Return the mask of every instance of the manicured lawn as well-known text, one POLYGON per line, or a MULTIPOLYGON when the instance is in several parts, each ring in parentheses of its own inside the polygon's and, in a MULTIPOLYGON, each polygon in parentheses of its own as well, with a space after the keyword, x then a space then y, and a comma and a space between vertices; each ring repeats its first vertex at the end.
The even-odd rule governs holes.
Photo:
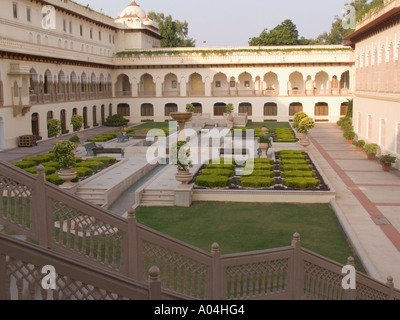
POLYGON ((220 246, 221 253, 226 254, 267 249, 289 246, 295 232, 300 232, 303 247, 343 264, 346 264, 348 256, 356 257, 356 267, 362 271, 362 267, 349 245, 343 232, 333 212, 327 204, 306 205, 300 204, 255 204, 233 203, 195 203, 189 208, 167 207, 141 207, 137 209, 136 214, 138 222, 173 237, 209 252, 213 243, 217 242, 220 246))

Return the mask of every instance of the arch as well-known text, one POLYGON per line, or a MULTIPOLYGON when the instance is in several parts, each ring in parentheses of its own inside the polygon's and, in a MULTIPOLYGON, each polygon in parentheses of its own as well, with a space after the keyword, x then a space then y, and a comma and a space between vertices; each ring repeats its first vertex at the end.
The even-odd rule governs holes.
POLYGON ((40 120, 39 113, 36 113, 36 112, 31 115, 31 125, 32 135, 36 136, 37 138, 40 134, 40 128, 39 123, 40 125, 40 120))
POLYGON ((154 96, 156 93, 156 88, 153 76, 148 73, 146 73, 142 75, 140 79, 140 96, 154 96))
POLYGON ((225 103, 217 102, 219 103, 215 103, 213 108, 214 116, 223 116, 225 112, 226 103, 225 103))
POLYGON ((58 93, 63 94, 65 90, 64 91, 65 87, 64 86, 66 82, 66 78, 64 72, 62 71, 60 71, 58 75, 58 80, 57 85, 58 89, 58 93))
POLYGON ((229 88, 229 84, 228 80, 227 75, 221 72, 215 74, 213 78, 212 89, 213 87, 213 95, 216 96, 224 96, 228 94, 229 88))
POLYGON ((103 125, 105 122, 105 105, 103 105, 105 104, 101 105, 101 124, 103 125))
POLYGON ((290 73, 288 85, 289 95, 298 94, 300 94, 304 92, 305 85, 304 81, 303 74, 297 71, 296 71, 291 74, 290 73))
POLYGON ((348 71, 346 71, 341 74, 340 82, 340 86, 341 94, 348 94, 348 91, 350 87, 350 72, 348 71))
POLYGON ((189 77, 189 94, 192 96, 200 96, 205 94, 205 88, 202 77, 199 73, 192 73, 189 77))
POLYGON ((77 115, 78 113, 78 109, 77 108, 73 108, 72 111, 72 115, 77 115))
POLYGON ((93 126, 97 126, 98 125, 97 120, 97 107, 95 104, 92 108, 92 116, 93 126))
POLYGON ((179 89, 179 85, 177 76, 173 73, 169 73, 164 77, 163 90, 164 95, 169 96, 174 96, 178 95, 179 89))
POLYGON ((86 92, 86 88, 88 79, 86 74, 84 71, 81 76, 81 92, 84 93, 86 92))
POLYGON ((263 79, 264 83, 264 88, 263 88, 265 95, 271 96, 274 95, 278 95, 279 93, 279 82, 277 74, 273 72, 267 72, 269 73, 265 74, 263 79))
POLYGON ((0 116, 0 151, 6 149, 5 136, 5 120, 3 116, 0 116))
POLYGON ((303 107, 302 103, 298 102, 294 102, 289 105, 289 116, 293 116, 297 113, 299 112, 303 112, 303 107))
POLYGON ((105 78, 103 74, 104 73, 101 73, 99 78, 98 85, 98 92, 101 93, 104 91, 105 82, 105 78))
POLYGON ((54 118, 54 114, 53 111, 48 111, 47 114, 47 120, 53 119, 54 118))
POLYGON ((276 103, 272 102, 269 102, 264 104, 264 116, 277 116, 278 114, 278 107, 276 103))
POLYGON ((341 102, 340 109, 340 116, 346 116, 348 111, 348 102, 343 102, 342 104, 341 102))
POLYGON ((70 86, 70 90, 72 93, 76 93, 76 87, 78 83, 78 80, 75 72, 73 71, 70 76, 71 85, 70 86))
POLYGON ((252 104, 248 102, 244 102, 239 104, 239 113, 247 113, 248 116, 252 116, 252 104))
POLYGON ((164 109, 166 118, 167 117, 169 117, 171 112, 176 112, 178 111, 178 107, 176 103, 166 103, 164 109))
POLYGON ((153 117, 154 115, 154 108, 153 104, 149 103, 143 103, 141 106, 141 116, 144 117, 153 117))
POLYGON ((52 81, 52 76, 51 72, 47 69, 44 75, 44 82, 43 86, 44 94, 50 94, 51 92, 51 87, 53 80, 52 81))
POLYGON ((95 74, 93 73, 91 74, 90 83, 90 92, 92 92, 92 93, 96 91, 95 89, 96 87, 97 79, 95 74))
POLYGON ((83 115, 82 113, 84 120, 84 128, 87 128, 88 126, 88 108, 85 106, 83 109, 83 115))
POLYGON ((330 85, 329 76, 326 72, 322 71, 319 71, 315 76, 315 82, 314 86, 316 89, 315 95, 316 94, 323 95, 327 95, 329 92, 330 85))
POLYGON ((314 115, 317 116, 328 116, 329 114, 329 104, 325 102, 319 102, 315 104, 314 111, 314 115))
POLYGON ((130 105, 127 103, 121 103, 117 105, 117 114, 121 116, 130 116, 130 105))
POLYGON ((251 92, 253 91, 254 87, 253 79, 252 75, 247 72, 243 72, 245 73, 240 74, 238 78, 238 94, 241 95, 248 95, 250 91, 251 92))
POLYGON ((30 71, 29 87, 30 99, 32 101, 36 98, 39 92, 39 76, 34 68, 31 68, 30 71))
POLYGON ((115 93, 117 97, 131 96, 131 84, 129 80, 129 78, 126 74, 122 73, 123 74, 118 75, 117 80, 115 86, 115 93))

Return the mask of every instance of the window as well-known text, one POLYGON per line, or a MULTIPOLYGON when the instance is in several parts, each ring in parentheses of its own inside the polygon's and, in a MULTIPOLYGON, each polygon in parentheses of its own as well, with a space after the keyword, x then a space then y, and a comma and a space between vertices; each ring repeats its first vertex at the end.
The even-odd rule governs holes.
POLYGON ((239 106, 239 113, 247 113, 248 116, 252 116, 252 105, 249 103, 241 103, 239 106))
POLYGON ((146 116, 150 117, 154 116, 154 109, 152 104, 146 103, 141 105, 141 116, 146 116))
POLYGON ((217 88, 220 88, 221 86, 221 81, 216 81, 216 84, 215 84, 217 88))
POLYGON ((93 31, 91 27, 90 32, 90 39, 94 38, 93 37, 93 31))
POLYGON ((130 116, 130 108, 128 104, 126 104, 122 103, 117 106, 117 114, 121 116, 130 116))
POLYGON ((225 108, 226 104, 224 103, 218 103, 214 105, 214 116, 223 116, 225 112, 225 108))
POLYGON ((266 103, 264 106, 264 116, 277 116, 277 104, 275 103, 266 103))
POLYGON ((329 107, 327 103, 317 103, 315 106, 315 116, 325 116, 329 115, 329 107))
POLYGON ((69 24, 69 33, 72 33, 72 21, 70 21, 69 24))
POLYGON ((101 31, 99 31, 99 41, 101 41, 101 31))
POLYGON ((17 3, 13 3, 13 16, 14 18, 18 18, 18 16, 17 3))
POLYGON ((177 88, 177 81, 173 80, 171 83, 171 87, 173 88, 177 88))
POLYGON ((292 103, 291 105, 290 103, 289 110, 289 116, 294 116, 296 113, 301 112, 303 111, 303 107, 301 103, 292 103))
POLYGON ((83 36, 83 25, 80 25, 80 36, 83 36))
POLYGON ((31 12, 30 8, 27 8, 26 11, 27 17, 27 21, 30 22, 31 22, 31 12))
POLYGON ((340 109, 340 116, 345 116, 347 115, 348 105, 347 103, 342 103, 340 109))
POLYGON ((170 113, 175 112, 179 111, 178 110, 178 109, 177 105, 173 103, 170 103, 165 105, 165 116, 170 116, 170 113))

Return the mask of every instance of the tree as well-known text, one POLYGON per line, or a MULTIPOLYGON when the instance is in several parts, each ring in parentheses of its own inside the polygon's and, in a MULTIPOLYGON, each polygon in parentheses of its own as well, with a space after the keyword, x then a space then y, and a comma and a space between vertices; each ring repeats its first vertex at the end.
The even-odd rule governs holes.
POLYGON ((287 19, 270 31, 268 29, 264 29, 261 33, 259 37, 250 38, 249 43, 250 46, 259 46, 282 45, 297 45, 299 41, 298 39, 299 35, 296 25, 289 19, 287 19))
POLYGON ((166 16, 162 13, 156 13, 152 11, 148 15, 150 19, 155 20, 159 24, 159 28, 160 34, 165 38, 161 40, 161 47, 195 47, 195 40, 188 37, 188 22, 182 22, 178 20, 173 20, 171 15, 166 16))

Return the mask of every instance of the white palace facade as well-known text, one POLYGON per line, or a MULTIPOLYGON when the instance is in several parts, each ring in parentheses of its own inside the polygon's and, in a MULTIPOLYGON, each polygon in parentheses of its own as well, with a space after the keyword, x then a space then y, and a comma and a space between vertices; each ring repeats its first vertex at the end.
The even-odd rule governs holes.
POLYGON ((135 0, 115 19, 68 0, 1 0, 0 8, 0 150, 16 147, 19 136, 32 134, 48 140, 47 119, 54 118, 61 120, 64 133, 73 131, 69 119, 76 113, 84 116, 86 129, 101 125, 110 114, 121 114, 135 124, 145 121, 164 121, 170 119, 169 112, 184 111, 186 104, 193 103, 198 113, 209 114, 211 118, 222 118, 225 104, 232 103, 236 113, 247 113, 249 120, 256 122, 269 120, 278 121, 288 121, 297 112, 302 110, 317 120, 335 122, 346 113, 346 102, 351 99, 354 88, 356 67, 359 68, 360 60, 355 58, 354 50, 348 46, 241 47, 207 48, 160 48, 160 36, 157 23, 150 20, 135 0), (42 11, 50 5, 55 11, 42 11))

